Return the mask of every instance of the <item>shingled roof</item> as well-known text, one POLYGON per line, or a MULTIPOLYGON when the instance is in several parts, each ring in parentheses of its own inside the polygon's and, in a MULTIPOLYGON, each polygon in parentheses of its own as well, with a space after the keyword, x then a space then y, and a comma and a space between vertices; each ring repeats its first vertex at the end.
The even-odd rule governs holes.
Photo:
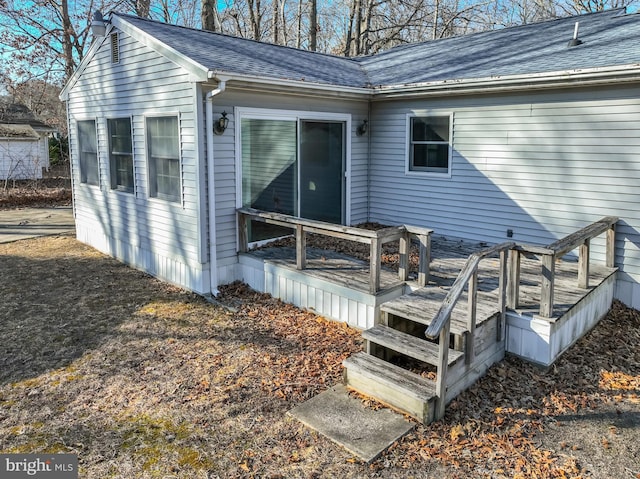
POLYGON ((387 85, 410 84, 442 81, 558 72, 633 64, 640 64, 640 14, 625 14, 623 10, 610 10, 604 12, 560 19, 398 47, 376 55, 359 60, 373 85, 387 85), (568 43, 573 39, 575 22, 579 22, 579 37, 581 44, 569 48, 568 43))
MULTIPOLYGON (((26 125, 32 128, 31 131, 35 130, 48 131, 54 131, 54 129, 37 118, 35 114, 26 106, 13 100, 13 98, 8 96, 0 96, 0 124, 11 125, 11 131, 15 130, 17 125, 26 125)), ((21 132, 23 129, 18 128, 21 132)))
POLYGON ((220 74, 240 74, 245 76, 292 80, 321 84, 363 87, 368 84, 365 73, 359 64, 351 59, 283 46, 275 45, 227 35, 172 25, 128 15, 114 13, 112 16, 120 17, 130 24, 210 71, 220 74))

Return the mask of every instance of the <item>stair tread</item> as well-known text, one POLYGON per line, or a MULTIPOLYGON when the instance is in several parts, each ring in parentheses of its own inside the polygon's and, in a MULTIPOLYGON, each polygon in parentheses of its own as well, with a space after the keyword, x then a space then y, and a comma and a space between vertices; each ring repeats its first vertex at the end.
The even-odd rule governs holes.
MULTIPOLYGON (((381 305, 381 311, 405 318, 418 323, 423 324, 428 326, 439 310, 448 292, 448 291, 438 287, 425 287, 408 294, 387 302, 381 305)), ((450 326, 452 334, 460 335, 468 332, 467 324, 466 301, 466 292, 459 302, 459 305, 464 306, 455 308, 452 312, 450 326)), ((486 308, 479 300, 477 307, 477 316, 480 321, 486 319, 499 312, 497 308, 493 307, 486 308)))
MULTIPOLYGON (((381 324, 362 332, 363 338, 392 350, 406 355, 429 364, 437 366, 438 364, 439 345, 410 335, 381 324)), ((452 365, 465 355, 463 352, 449 349, 448 356, 448 366, 452 365)))
POLYGON ((434 381, 425 378, 376 357, 363 352, 351 356, 343 361, 343 366, 348 369, 355 369, 361 374, 368 376, 375 380, 396 388, 406 394, 426 402, 436 396, 436 386, 434 381))

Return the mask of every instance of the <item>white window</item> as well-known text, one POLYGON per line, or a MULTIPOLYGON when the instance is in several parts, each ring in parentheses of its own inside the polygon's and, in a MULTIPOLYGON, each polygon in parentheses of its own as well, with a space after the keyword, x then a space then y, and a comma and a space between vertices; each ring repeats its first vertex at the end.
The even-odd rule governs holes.
POLYGON ((180 203, 181 194, 178 117, 160 117, 148 118, 146 123, 147 131, 149 174, 149 193, 152 197, 180 203))
POLYGON ((408 123, 409 136, 408 143, 408 172, 420 172, 449 175, 451 170, 451 115, 426 115, 424 116, 408 116, 408 123))
POLYGON ((134 189, 133 155, 132 148, 131 119, 129 118, 108 119, 109 143, 109 153, 111 184, 111 188, 116 190, 133 193, 134 189))
POLYGON ((99 184, 99 170, 97 150, 97 143, 96 124, 95 120, 84 120, 77 123, 78 131, 79 155, 81 183, 98 186, 99 184))

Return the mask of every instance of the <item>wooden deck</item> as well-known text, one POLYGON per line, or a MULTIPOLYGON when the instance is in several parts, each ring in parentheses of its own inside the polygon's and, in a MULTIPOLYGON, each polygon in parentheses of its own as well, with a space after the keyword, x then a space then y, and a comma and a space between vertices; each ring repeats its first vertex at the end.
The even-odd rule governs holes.
MULTIPOLYGON (((470 255, 475 252, 486 248, 486 244, 450 240, 435 236, 431 240, 431 252, 430 273, 428 286, 438 286, 428 291, 422 290, 415 294, 433 299, 433 311, 428 312, 435 314, 446 294, 470 255)), ((369 292, 369 263, 335 251, 317 249, 308 247, 307 252, 307 267, 299 273, 335 283, 340 286, 364 292, 369 292)), ((561 317, 616 270, 593 262, 590 266, 590 287, 585 289, 577 287, 578 262, 560 260, 556 265, 554 308, 554 318, 561 317)), ((521 259, 520 301, 516 312, 522 315, 537 315, 541 297, 541 263, 536 257, 521 259)), ((499 257, 484 260, 480 265, 478 277, 478 325, 495 312, 498 298, 499 257)), ((244 254, 292 270, 296 270, 296 248, 278 247, 253 250, 244 254)), ((396 271, 383 267, 380 276, 381 293, 402 286, 396 271)), ((461 320, 466 314, 466 298, 457 305, 458 315, 454 312, 452 320, 456 323, 456 315, 461 320)), ((417 285, 409 281, 408 286, 415 289, 417 285)), ((412 272, 409 277, 417 277, 412 272)))

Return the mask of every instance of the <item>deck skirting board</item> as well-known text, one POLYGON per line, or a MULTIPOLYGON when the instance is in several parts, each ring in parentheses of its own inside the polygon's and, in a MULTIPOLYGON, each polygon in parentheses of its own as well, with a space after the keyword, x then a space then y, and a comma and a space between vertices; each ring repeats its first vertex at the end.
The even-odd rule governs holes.
POLYGON ((374 295, 361 291, 356 290, 307 274, 303 271, 294 270, 246 255, 240 255, 239 260, 242 281, 246 283, 256 291, 264 292, 301 308, 310 310, 329 318, 346 323, 354 327, 365 329, 373 327, 377 321, 380 305, 385 302, 398 297, 404 293, 403 285, 374 295))
POLYGON ((546 367, 551 365, 566 350, 595 326, 611 307, 616 286, 616 273, 614 272, 562 316, 551 321, 536 315, 521 315, 512 311, 507 312, 507 352, 514 354, 528 360, 546 367))

